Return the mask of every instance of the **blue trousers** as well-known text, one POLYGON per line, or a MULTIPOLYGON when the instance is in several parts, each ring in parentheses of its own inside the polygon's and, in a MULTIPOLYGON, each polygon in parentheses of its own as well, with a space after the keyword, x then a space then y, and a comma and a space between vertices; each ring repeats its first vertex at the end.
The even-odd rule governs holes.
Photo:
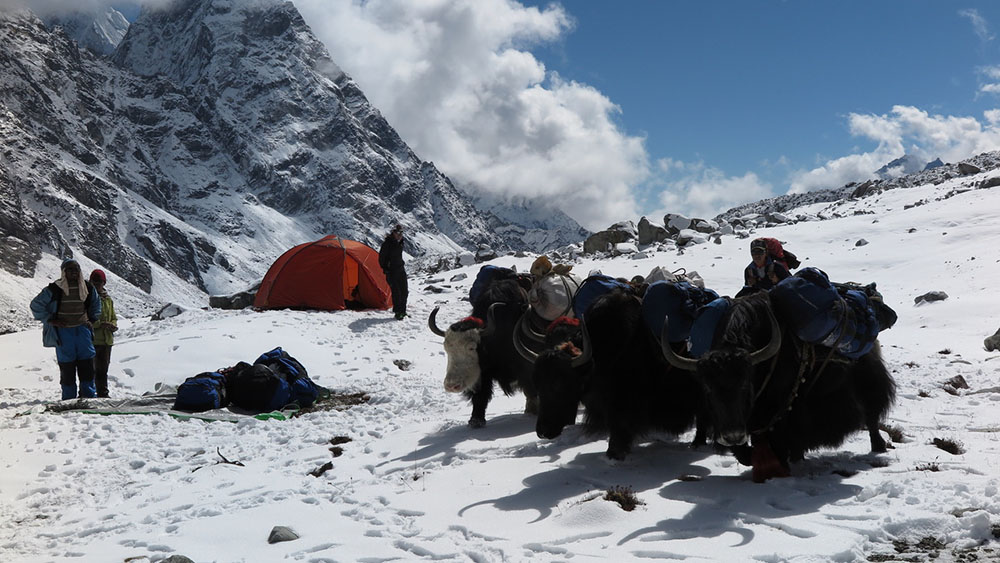
POLYGON ((93 343, 93 335, 91 329, 84 325, 69 328, 61 327, 56 328, 59 339, 59 343, 55 349, 60 370, 60 381, 63 400, 77 398, 77 377, 80 382, 79 397, 84 398, 96 397, 96 390, 94 366, 94 358, 96 353, 93 343))

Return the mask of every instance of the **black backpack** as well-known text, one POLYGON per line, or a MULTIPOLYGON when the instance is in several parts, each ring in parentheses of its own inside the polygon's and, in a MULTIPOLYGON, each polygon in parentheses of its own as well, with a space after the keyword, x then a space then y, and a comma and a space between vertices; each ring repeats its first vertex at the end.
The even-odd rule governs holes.
POLYGON ((232 404, 243 409, 259 412, 267 412, 279 410, 291 401, 291 394, 289 386, 285 379, 274 372, 269 366, 262 364, 249 365, 245 362, 241 362, 227 370, 227 388, 229 397, 232 404))

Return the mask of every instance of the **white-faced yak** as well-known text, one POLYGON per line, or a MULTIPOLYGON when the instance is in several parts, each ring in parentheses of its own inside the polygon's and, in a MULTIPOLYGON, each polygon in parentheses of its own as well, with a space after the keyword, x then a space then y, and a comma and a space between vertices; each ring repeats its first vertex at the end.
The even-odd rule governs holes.
POLYGON ((485 412, 493 394, 494 383, 498 384, 505 394, 509 396, 519 389, 526 395, 525 413, 536 413, 536 394, 530 378, 531 364, 522 358, 514 349, 512 338, 515 325, 528 306, 526 293, 514 279, 503 279, 492 282, 473 305, 472 315, 451 325, 445 332, 436 326, 437 307, 431 312, 428 323, 431 331, 444 338, 444 345, 447 356, 447 367, 444 383, 445 390, 454 393, 462 392, 471 400, 473 408, 468 424, 476 429, 486 424, 485 412))

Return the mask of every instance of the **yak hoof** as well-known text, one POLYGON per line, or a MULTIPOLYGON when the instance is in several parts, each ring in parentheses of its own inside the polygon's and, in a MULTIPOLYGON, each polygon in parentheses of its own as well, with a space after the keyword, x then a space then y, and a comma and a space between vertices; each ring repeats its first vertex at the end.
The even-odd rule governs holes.
POLYGON ((485 426, 486 422, 485 418, 475 417, 469 418, 468 425, 472 428, 481 428, 485 426))
POLYGON ((891 446, 883 439, 878 441, 872 440, 871 447, 872 453, 886 453, 891 446))
POLYGON ((766 440, 761 440, 760 443, 755 443, 752 447, 752 475, 754 483, 762 483, 771 478, 790 477, 790 471, 786 463, 783 463, 775 454, 766 440))

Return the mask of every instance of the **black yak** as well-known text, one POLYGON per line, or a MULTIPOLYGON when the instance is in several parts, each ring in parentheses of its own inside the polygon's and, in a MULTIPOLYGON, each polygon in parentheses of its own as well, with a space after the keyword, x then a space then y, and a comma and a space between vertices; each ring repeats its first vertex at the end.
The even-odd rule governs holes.
POLYGON ((577 405, 582 402, 585 408, 584 430, 589 433, 607 432, 610 438, 606 456, 618 460, 625 459, 637 437, 655 430, 677 435, 694 426, 701 403, 700 388, 688 373, 671 369, 664 359, 655 340, 643 321, 639 298, 617 289, 596 299, 584 315, 582 356, 569 346, 561 346, 540 354, 535 363, 535 384, 539 394, 539 423, 536 429, 541 437, 551 438, 559 435, 564 425, 574 423, 577 405))
POLYGON ((734 300, 717 325, 711 349, 698 359, 680 357, 667 346, 663 347, 664 356, 675 367, 694 372, 704 389, 716 443, 734 449, 741 462, 753 465, 753 479, 757 482, 790 474, 789 463, 801 460, 807 451, 818 448, 839 446, 854 431, 868 429, 872 452, 886 452, 886 442, 879 433, 879 424, 895 399, 895 383, 883 364, 877 343, 870 352, 854 361, 833 354, 829 348, 806 344, 778 324, 768 294, 763 292, 734 300))
POLYGON ((486 424, 485 411, 493 395, 494 383, 498 384, 507 396, 519 389, 526 395, 525 413, 536 413, 536 395, 530 377, 531 365, 516 352, 513 346, 512 336, 515 325, 527 307, 526 293, 514 278, 493 281, 473 305, 472 315, 451 325, 446 332, 436 326, 437 307, 431 312, 428 324, 433 333, 443 337, 448 361, 444 387, 447 392, 464 392, 471 401, 473 408, 468 424, 476 429, 486 424))

